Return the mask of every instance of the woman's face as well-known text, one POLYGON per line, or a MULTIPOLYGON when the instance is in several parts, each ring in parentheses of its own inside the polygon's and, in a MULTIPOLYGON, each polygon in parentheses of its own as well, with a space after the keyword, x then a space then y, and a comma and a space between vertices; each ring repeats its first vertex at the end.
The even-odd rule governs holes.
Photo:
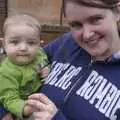
POLYGON ((115 52, 120 48, 120 44, 118 32, 117 26, 118 14, 117 12, 113 12, 113 11, 109 9, 104 9, 91 7, 75 4, 77 3, 75 3, 70 2, 66 4, 66 18, 68 22, 68 23, 71 27, 71 30, 74 37, 78 44, 90 54, 91 54, 92 57, 97 60, 103 60, 110 55, 115 52))

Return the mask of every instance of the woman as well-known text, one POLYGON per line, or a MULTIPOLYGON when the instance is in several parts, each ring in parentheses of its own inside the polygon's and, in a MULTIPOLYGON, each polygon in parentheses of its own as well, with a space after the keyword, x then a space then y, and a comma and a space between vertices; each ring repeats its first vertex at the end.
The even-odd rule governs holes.
POLYGON ((120 106, 120 44, 120 40, 117 23, 119 20, 119 13, 117 5, 119 1, 117 0, 64 0, 64 13, 67 20, 71 28, 71 33, 66 34, 54 41, 50 44, 45 47, 45 50, 52 64, 51 72, 41 91, 39 91, 43 93, 34 94, 29 97, 28 104, 38 109, 38 111, 34 113, 35 120, 118 120, 120 116, 119 110, 120 106))

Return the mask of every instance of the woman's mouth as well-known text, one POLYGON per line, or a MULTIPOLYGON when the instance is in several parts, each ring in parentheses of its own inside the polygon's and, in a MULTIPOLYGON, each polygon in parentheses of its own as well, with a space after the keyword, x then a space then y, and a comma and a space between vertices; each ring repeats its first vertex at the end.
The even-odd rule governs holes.
POLYGON ((98 43, 98 39, 96 40, 91 40, 86 43, 89 45, 96 45, 98 43))
POLYGON ((92 39, 91 39, 85 42, 89 45, 92 46, 93 46, 97 45, 101 40, 103 37, 98 37, 100 38, 92 39))

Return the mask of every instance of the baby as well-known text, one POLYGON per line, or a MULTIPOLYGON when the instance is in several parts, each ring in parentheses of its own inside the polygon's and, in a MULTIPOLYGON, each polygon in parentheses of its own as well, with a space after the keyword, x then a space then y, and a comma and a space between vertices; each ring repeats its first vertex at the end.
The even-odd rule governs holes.
POLYGON ((16 15, 7 18, 4 24, 4 44, 7 55, 7 56, 2 63, 0 69, 0 102, 4 107, 4 108, 10 112, 14 115, 20 118, 26 117, 32 114, 35 110, 36 109, 32 108, 26 104, 27 98, 30 95, 35 92, 40 88, 48 74, 50 70, 49 63, 46 55, 40 46, 40 38, 41 28, 39 22, 33 17, 28 15, 18 14, 20 15, 16 15))

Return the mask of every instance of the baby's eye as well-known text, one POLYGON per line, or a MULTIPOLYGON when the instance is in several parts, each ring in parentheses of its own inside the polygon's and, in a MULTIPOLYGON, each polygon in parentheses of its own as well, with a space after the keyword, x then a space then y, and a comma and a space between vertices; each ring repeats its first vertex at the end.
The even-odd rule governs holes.
POLYGON ((18 44, 20 42, 17 40, 10 40, 9 43, 14 44, 18 44))
POLYGON ((38 43, 34 41, 29 41, 28 44, 31 45, 36 45, 38 43))

